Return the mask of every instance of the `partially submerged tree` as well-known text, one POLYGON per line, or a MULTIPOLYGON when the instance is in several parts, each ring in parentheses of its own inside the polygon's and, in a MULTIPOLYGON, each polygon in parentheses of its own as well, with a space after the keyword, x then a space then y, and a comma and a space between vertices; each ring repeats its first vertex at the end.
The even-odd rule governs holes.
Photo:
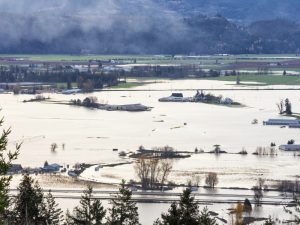
POLYGON ((288 98, 285 100, 285 113, 288 115, 292 115, 292 105, 288 98))
POLYGON ((162 189, 164 185, 167 180, 170 173, 173 167, 173 161, 168 159, 162 159, 154 157, 140 157, 136 162, 134 167, 135 171, 135 172, 141 183, 143 189, 151 189, 160 188, 162 189))
POLYGON ((134 167, 136 175, 137 175, 140 180, 141 184, 142 184, 142 188, 145 189, 148 187, 149 179, 150 168, 149 167, 149 159, 148 159, 144 157, 140 157, 136 162, 134 167))
POLYGON ((279 112, 279 114, 283 114, 292 115, 292 104, 288 98, 284 99, 286 100, 281 100, 280 102, 276 104, 279 112))
POLYGON ((254 202, 256 206, 261 206, 261 202, 263 197, 263 190, 265 182, 265 179, 261 178, 259 178, 257 182, 257 185, 253 187, 254 197, 254 202))
POLYGON ((282 99, 280 102, 276 104, 279 112, 279 114, 283 114, 285 111, 284 106, 284 102, 282 99))
POLYGON ((206 176, 205 181, 206 185, 211 188, 215 188, 215 187, 218 183, 218 178, 217 173, 213 172, 209 172, 206 176))
POLYGON ((56 151, 58 147, 57 143, 52 143, 50 147, 50 149, 52 153, 56 153, 56 151))
POLYGON ((194 174, 190 180, 189 179, 189 183, 190 185, 188 186, 195 187, 199 187, 201 179, 201 177, 199 175, 195 174, 195 176, 194 174))
POLYGON ((96 105, 98 101, 97 97, 93 96, 89 96, 91 97, 87 97, 82 101, 82 105, 86 107, 92 107, 96 106, 96 105))
POLYGON ((217 144, 213 146, 214 148, 214 150, 213 150, 215 154, 219 154, 221 151, 221 145, 217 144))
POLYGON ((160 168, 161 173, 160 177, 162 178, 160 180, 161 186, 162 189, 164 185, 166 180, 167 180, 170 173, 173 167, 173 162, 172 160, 164 159, 166 160, 161 160, 160 162, 160 166, 161 170, 160 168))
MULTIPOLYGON (((17 144, 15 150, 11 151, 7 149, 8 141, 8 137, 11 132, 11 129, 6 129, 8 130, 3 130, 2 134, 0 137, 0 223, 1 225, 5 223, 7 215, 7 211, 10 204, 10 202, 8 194, 10 182, 12 178, 11 176, 6 176, 8 172, 12 165, 12 162, 17 159, 21 145, 17 144)), ((3 125, 4 121, 2 118, 0 121, 0 127, 3 125)))
POLYGON ((101 201, 97 199, 93 199, 93 188, 89 185, 85 191, 84 191, 80 201, 80 206, 75 207, 73 211, 73 215, 71 215, 68 211, 67 214, 67 222, 68 224, 77 225, 100 225, 104 224, 103 219, 105 218, 106 212, 106 211, 102 205, 101 201))

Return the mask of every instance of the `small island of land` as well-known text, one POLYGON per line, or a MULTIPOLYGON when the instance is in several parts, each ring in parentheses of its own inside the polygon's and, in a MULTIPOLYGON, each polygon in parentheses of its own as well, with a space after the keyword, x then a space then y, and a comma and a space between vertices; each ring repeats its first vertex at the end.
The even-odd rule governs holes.
POLYGON ((76 99, 71 100, 69 104, 71 105, 87 107, 88 108, 92 108, 110 111, 126 111, 133 112, 150 111, 151 109, 151 107, 145 106, 141 104, 134 104, 118 105, 104 104, 98 103, 98 101, 96 97, 86 97, 84 100, 76 99))
POLYGON ((172 93, 172 95, 168 97, 164 97, 159 99, 160 102, 191 102, 202 103, 219 105, 232 106, 242 106, 242 104, 234 101, 230 98, 225 97, 225 99, 221 94, 220 96, 216 96, 210 93, 207 94, 203 91, 197 91, 195 95, 192 97, 184 97, 182 93, 172 93))

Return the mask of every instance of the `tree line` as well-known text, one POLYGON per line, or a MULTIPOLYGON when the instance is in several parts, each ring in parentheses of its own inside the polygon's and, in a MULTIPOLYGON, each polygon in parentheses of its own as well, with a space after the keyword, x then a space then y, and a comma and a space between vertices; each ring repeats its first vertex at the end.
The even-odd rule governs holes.
MULTIPOLYGON (((140 225, 138 209, 136 202, 132 198, 132 192, 125 186, 125 181, 122 182, 118 193, 110 201, 111 208, 105 209, 101 201, 93 196, 93 189, 90 185, 85 189, 81 197, 79 205, 74 208, 72 212, 68 210, 65 215, 61 209, 50 191, 45 195, 42 189, 39 185, 29 174, 25 173, 17 189, 18 193, 13 197, 9 198, 9 203, 1 213, 1 224, 18 225, 140 225)), ((179 203, 173 203, 167 213, 162 214, 160 218, 155 221, 154 225, 205 225, 217 225, 216 220, 210 216, 206 207, 200 212, 199 207, 191 193, 191 190, 188 188, 182 192, 179 203)))
MULTIPOLYGON (((12 65, 8 66, 0 66, 0 83, 25 82, 30 82, 53 83, 67 83, 67 87, 68 89, 72 88, 72 83, 77 83, 78 88, 85 89, 88 91, 90 91, 95 88, 103 88, 105 85, 110 86, 117 85, 121 75, 121 71, 113 70, 106 72, 99 70, 98 72, 88 71, 80 71, 76 69, 69 68, 69 66, 57 66, 53 68, 43 67, 45 68, 37 68, 27 67, 16 65, 12 65)), ((8 85, 4 86, 4 88, 9 89, 8 85)))

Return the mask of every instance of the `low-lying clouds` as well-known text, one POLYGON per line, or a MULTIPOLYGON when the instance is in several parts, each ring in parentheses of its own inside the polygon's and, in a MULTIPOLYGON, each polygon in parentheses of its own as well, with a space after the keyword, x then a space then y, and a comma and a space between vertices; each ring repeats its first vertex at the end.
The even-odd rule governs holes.
MULTIPOLYGON (((238 26, 221 16, 207 17, 194 12, 189 14, 182 11, 189 12, 193 7, 200 12, 216 12, 220 9, 230 9, 229 5, 235 2, 246 0, 136 0, 0 0, 0 53, 79 53, 122 54, 126 53, 145 54, 184 54, 195 53, 199 54, 212 53, 248 53, 250 48, 259 51, 265 47, 253 45, 261 34, 256 32, 254 37, 246 25, 238 26), (217 4, 221 8, 216 8, 217 4)), ((292 50, 299 44, 295 44, 290 46, 288 51, 292 50)), ((273 51, 271 44, 267 40, 269 51, 273 51)), ((286 51, 281 49, 274 49, 278 51, 286 51)))
MULTIPOLYGON (((55 52, 59 43, 65 43, 66 51, 77 51, 85 48, 94 51, 100 51, 107 52, 111 51, 128 52, 140 52, 140 47, 145 48, 150 47, 151 43, 155 44, 170 39, 175 40, 184 35, 185 27, 180 16, 173 12, 168 12, 159 5, 150 0, 50 0, 0 0, 0 37, 1 41, 0 46, 1 49, 10 49, 15 51, 14 46, 33 44, 39 46, 46 51, 51 51, 51 46, 55 52)), ((25 51, 30 46, 21 46, 21 51, 25 51)))

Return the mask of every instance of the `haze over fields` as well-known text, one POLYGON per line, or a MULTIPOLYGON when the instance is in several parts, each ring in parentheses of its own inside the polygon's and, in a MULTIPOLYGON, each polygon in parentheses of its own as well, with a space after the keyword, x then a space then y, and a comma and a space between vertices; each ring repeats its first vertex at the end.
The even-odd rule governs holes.
POLYGON ((297 53, 300 46, 300 36, 299 17, 300 2, 296 0, 281 1, 277 0, 100 0, 0 0, 0 53, 63 53, 134 54, 181 54, 252 53, 297 53))

